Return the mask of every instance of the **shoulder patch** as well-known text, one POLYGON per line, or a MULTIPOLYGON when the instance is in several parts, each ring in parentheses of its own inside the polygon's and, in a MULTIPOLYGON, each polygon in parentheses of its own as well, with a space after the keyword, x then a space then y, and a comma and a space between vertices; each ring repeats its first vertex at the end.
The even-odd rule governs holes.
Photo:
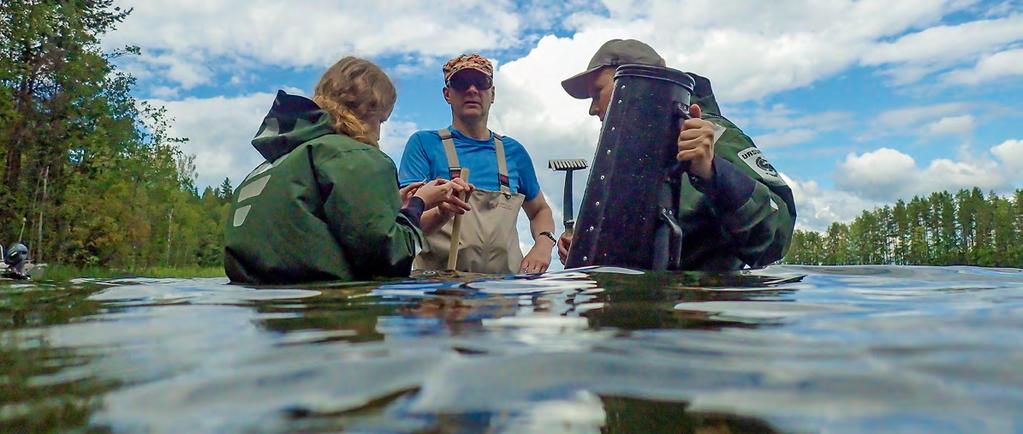
POLYGON ((777 170, 769 163, 760 150, 754 147, 751 147, 738 152, 737 156, 767 183, 773 185, 786 185, 784 181, 780 176, 777 170))

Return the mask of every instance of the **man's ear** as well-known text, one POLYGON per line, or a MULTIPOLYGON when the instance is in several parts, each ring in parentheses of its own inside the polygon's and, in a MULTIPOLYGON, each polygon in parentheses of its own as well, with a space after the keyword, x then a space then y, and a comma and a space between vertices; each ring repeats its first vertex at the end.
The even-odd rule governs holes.
POLYGON ((450 92, 449 88, 446 86, 442 88, 442 92, 445 100, 448 104, 451 104, 450 96, 450 92))

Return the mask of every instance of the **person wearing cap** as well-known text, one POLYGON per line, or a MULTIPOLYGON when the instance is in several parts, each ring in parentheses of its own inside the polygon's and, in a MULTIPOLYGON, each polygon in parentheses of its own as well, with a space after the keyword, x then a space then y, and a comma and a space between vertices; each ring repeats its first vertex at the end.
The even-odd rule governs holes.
POLYGON ((346 55, 323 73, 310 98, 279 91, 251 143, 264 159, 234 190, 224 230, 224 270, 231 282, 247 284, 292 284, 321 281, 349 281, 408 276, 422 235, 420 227, 422 213, 448 200, 462 206, 452 195, 469 187, 458 183, 440 180, 398 188, 395 164, 379 147, 380 127, 390 115, 398 94, 384 70, 367 60, 346 55))
MULTIPOLYGON (((721 114, 708 79, 689 72, 696 82, 690 112, 692 118, 685 121, 677 141, 677 160, 689 162, 688 176, 683 176, 677 219, 686 236, 682 246, 682 268, 687 269, 710 270, 735 270, 747 265, 753 267, 764 266, 782 258, 787 250, 794 227, 796 212, 791 190, 749 137, 721 114)), ((568 94, 577 99, 591 99, 589 114, 604 121, 614 85, 614 74, 618 65, 637 64, 665 67, 665 60, 648 45, 640 41, 615 39, 604 43, 592 58, 586 70, 563 81, 562 86, 568 94)), ((563 234, 558 241, 559 257, 565 263, 571 244, 571 237, 563 234)))
POLYGON ((421 222, 426 236, 422 252, 415 259, 414 268, 422 270, 442 270, 446 268, 451 239, 452 217, 456 214, 463 214, 459 238, 460 243, 456 269, 462 271, 496 274, 545 272, 551 261, 551 251, 555 245, 553 214, 541 191, 531 159, 524 147, 513 138, 495 133, 488 128, 488 115, 496 95, 491 61, 477 54, 463 54, 452 59, 443 66, 444 82, 443 95, 451 110, 452 124, 443 129, 418 131, 409 138, 400 163, 399 182, 401 186, 432 179, 455 179, 463 167, 469 169, 469 180, 474 186, 468 198, 469 211, 465 212, 449 204, 444 204, 423 214, 421 222), (519 209, 524 210, 530 222, 533 245, 526 255, 522 255, 516 226, 519 209))

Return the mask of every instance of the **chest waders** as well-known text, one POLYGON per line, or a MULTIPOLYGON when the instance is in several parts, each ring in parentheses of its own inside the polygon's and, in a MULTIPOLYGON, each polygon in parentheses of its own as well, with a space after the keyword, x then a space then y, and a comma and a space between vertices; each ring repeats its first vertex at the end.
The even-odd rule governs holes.
MULTIPOLYGON (((494 133, 500 191, 474 190, 467 200, 472 210, 462 215, 456 271, 495 274, 517 273, 523 259, 516 228, 518 213, 525 199, 524 194, 511 192, 504 149, 500 136, 494 133)), ((442 270, 446 268, 450 246, 453 222, 449 221, 434 233, 425 237, 423 249, 416 258, 413 267, 418 270, 442 270)), ((438 131, 443 144, 451 179, 458 178, 461 168, 451 133, 445 128, 438 131)))

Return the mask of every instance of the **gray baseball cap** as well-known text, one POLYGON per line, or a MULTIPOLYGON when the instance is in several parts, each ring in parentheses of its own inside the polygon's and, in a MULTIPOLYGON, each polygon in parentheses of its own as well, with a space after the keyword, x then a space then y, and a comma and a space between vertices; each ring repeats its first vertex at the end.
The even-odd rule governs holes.
POLYGON ((562 82, 562 86, 568 94, 577 99, 589 99, 589 85, 596 73, 603 68, 608 66, 615 67, 625 64, 638 64, 658 66, 666 66, 663 58, 657 54, 655 50, 645 43, 631 39, 612 39, 603 44, 594 55, 590 61, 587 70, 567 79, 562 82))

